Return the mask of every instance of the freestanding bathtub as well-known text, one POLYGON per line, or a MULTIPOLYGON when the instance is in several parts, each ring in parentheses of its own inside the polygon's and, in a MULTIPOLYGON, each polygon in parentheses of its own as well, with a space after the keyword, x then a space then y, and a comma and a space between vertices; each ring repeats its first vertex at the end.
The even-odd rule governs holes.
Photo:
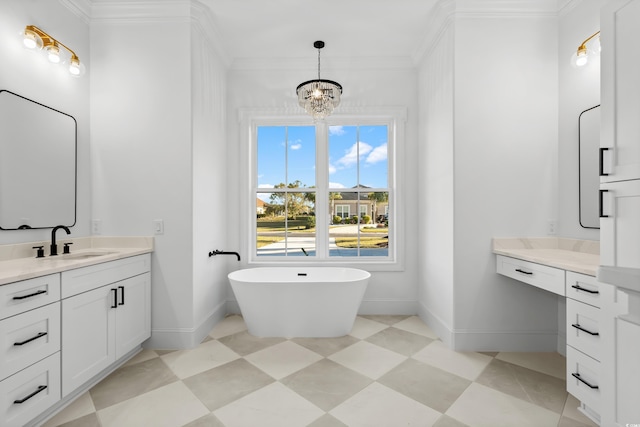
POLYGON ((330 267, 261 267, 234 271, 228 275, 233 291, 250 334, 260 337, 335 337, 347 335, 351 331, 371 274, 366 271, 352 268, 330 267))

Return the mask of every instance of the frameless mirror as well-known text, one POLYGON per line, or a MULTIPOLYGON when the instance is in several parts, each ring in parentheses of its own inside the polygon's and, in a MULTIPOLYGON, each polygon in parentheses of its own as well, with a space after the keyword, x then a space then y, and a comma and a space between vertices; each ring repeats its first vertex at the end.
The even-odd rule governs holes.
POLYGON ((599 175, 600 118, 600 106, 598 105, 582 112, 579 117, 579 219, 580 225, 584 228, 599 228, 599 175))
POLYGON ((0 229, 7 230, 53 227, 57 225, 74 226, 76 219, 76 160, 77 122, 72 116, 6 90, 0 90, 0 229))

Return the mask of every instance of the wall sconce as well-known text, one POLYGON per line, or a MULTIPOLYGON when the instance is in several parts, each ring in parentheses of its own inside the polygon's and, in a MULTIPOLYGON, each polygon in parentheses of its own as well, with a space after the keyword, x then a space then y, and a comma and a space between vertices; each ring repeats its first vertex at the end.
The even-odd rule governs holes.
POLYGON ((85 68, 84 64, 80 62, 79 57, 71 49, 36 26, 30 25, 26 25, 23 35, 23 43, 26 48, 35 50, 39 50, 43 49, 47 55, 48 60, 53 63, 60 63, 61 59, 60 50, 60 46, 71 54, 68 64, 69 72, 74 76, 80 76, 85 73, 85 68))
POLYGON ((592 35, 582 42, 582 43, 578 48, 576 52, 572 55, 571 62, 572 66, 576 68, 580 68, 586 66, 591 56, 596 56, 600 54, 601 47, 600 44, 600 31, 598 31, 592 35), (587 44, 592 40, 591 47, 588 49, 587 44))

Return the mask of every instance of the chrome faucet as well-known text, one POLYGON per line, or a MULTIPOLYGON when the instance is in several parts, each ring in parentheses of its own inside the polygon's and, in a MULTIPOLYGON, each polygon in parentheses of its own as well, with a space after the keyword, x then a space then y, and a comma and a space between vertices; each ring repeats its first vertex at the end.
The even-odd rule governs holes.
POLYGON ((56 232, 58 229, 62 229, 66 231, 67 234, 71 234, 69 228, 63 225, 59 225, 59 226, 54 227, 52 231, 50 250, 50 256, 54 256, 58 255, 57 251, 56 236, 56 232))

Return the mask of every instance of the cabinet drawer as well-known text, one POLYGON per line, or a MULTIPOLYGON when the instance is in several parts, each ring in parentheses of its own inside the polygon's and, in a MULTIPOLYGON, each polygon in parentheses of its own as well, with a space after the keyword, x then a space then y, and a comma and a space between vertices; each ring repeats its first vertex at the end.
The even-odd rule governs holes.
POLYGON ((14 316, 10 318, 0 321, 0 379, 3 379, 60 350, 60 301, 52 304, 14 316))
POLYGON ((118 260, 62 272, 62 298, 65 298, 134 276, 150 271, 150 254, 144 254, 118 260))
POLYGON ((602 340, 600 336, 601 323, 600 318, 601 313, 599 308, 570 299, 566 299, 567 323, 567 344, 597 360, 601 360, 601 354, 602 340))
POLYGON ((500 255, 497 255, 497 271, 498 273, 560 295, 565 295, 565 271, 560 269, 529 262, 500 255))
POLYGON ((606 285, 599 282, 595 277, 568 271, 566 272, 566 296, 575 300, 600 308, 602 303, 602 296, 601 287, 606 285))
POLYGON ((0 286, 0 320, 59 300, 60 298, 60 274, 53 274, 12 283, 0 286))
POLYGON ((0 421, 3 427, 17 427, 22 426, 60 400, 60 353, 58 352, 43 360, 11 376, 0 382, 0 421))
POLYGON ((566 360, 567 366, 567 391, 579 400, 584 403, 597 412, 601 413, 601 395, 600 388, 601 378, 600 363, 570 346, 567 346, 567 356, 566 360))

